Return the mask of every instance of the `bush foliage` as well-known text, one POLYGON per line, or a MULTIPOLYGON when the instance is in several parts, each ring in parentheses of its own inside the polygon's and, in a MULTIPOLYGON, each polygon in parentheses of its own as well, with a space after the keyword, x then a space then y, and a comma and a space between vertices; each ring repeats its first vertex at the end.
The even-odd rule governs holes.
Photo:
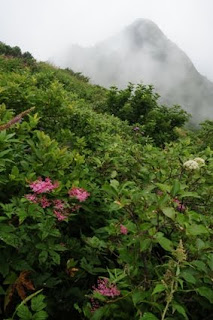
POLYGON ((213 292, 212 288, 213 268, 212 232, 213 182, 213 154, 210 136, 212 129, 211 121, 204 123, 199 131, 189 132, 183 126, 189 116, 179 107, 169 108, 157 104, 158 95, 154 93, 152 87, 129 85, 127 89, 119 91, 116 87, 109 90, 89 84, 88 79, 69 70, 62 70, 43 63, 27 64, 22 54, 13 48, 4 52, 1 46, 0 67, 0 170, 1 174, 0 209, 0 312, 3 319, 39 320, 46 319, 125 319, 146 320, 193 319, 212 319, 213 292))

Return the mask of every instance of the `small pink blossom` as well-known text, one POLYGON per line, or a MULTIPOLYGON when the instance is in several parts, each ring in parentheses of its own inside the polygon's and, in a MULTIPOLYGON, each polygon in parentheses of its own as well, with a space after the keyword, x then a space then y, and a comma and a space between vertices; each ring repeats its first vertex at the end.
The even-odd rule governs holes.
POLYGON ((121 223, 120 228, 120 233, 126 235, 128 233, 128 229, 123 225, 121 223))
POLYGON ((65 205, 64 201, 57 199, 53 201, 54 207, 55 209, 62 210, 64 209, 65 205))
POLYGON ((81 207, 81 205, 76 205, 72 207, 71 210, 73 212, 74 212, 80 209, 81 207))
POLYGON ((103 279, 98 279, 97 283, 97 287, 93 286, 94 292, 97 292, 104 296, 112 297, 119 296, 120 294, 120 292, 115 284, 111 284, 109 283, 109 279, 105 278, 103 279))
POLYGON ((176 197, 174 200, 173 198, 173 202, 177 203, 177 208, 176 206, 177 211, 181 212, 185 212, 186 208, 184 204, 180 202, 180 199, 179 201, 176 197))
POLYGON ((39 199, 39 202, 43 209, 44 208, 51 206, 51 202, 44 196, 43 197, 39 199))
POLYGON ((55 210, 53 211, 56 217, 59 221, 64 221, 67 217, 63 214, 62 213, 62 212, 55 210))
POLYGON ((69 196, 72 197, 76 198, 77 199, 81 202, 84 202, 90 195, 91 194, 82 188, 73 187, 73 188, 68 191, 69 196))
POLYGON ((37 180, 33 182, 29 185, 32 190, 36 193, 38 194, 50 192, 55 189, 59 186, 59 183, 57 182, 52 183, 50 178, 45 178, 45 180, 42 180, 42 178, 38 178, 37 180))
POLYGON ((25 198, 34 203, 37 203, 38 201, 37 196, 34 194, 27 194, 26 193, 25 198))

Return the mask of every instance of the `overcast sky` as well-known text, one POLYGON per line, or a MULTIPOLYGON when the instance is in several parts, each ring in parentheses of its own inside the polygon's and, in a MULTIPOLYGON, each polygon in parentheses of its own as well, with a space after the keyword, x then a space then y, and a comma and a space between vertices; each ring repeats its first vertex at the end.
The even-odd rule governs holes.
POLYGON ((29 51, 38 59, 43 60, 47 60, 51 58, 60 51, 68 49, 71 44, 77 44, 85 46, 92 45, 99 41, 107 38, 115 33, 120 31, 126 26, 138 18, 147 18, 152 20, 157 24, 170 40, 174 42, 182 49, 186 52, 199 71, 213 81, 213 43, 212 39, 213 23, 213 0, 0 0, 0 40, 12 46, 19 45, 23 51, 29 51))

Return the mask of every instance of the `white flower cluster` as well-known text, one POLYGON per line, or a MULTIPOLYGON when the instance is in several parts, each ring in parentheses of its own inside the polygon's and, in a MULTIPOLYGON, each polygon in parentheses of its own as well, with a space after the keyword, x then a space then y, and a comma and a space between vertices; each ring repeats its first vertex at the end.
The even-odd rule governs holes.
POLYGON ((200 166, 205 165, 205 160, 202 158, 198 158, 200 157, 194 159, 194 161, 196 161, 200 166))
POLYGON ((205 165, 205 160, 201 158, 195 158, 194 160, 190 160, 186 161, 183 165, 185 169, 190 170, 196 170, 200 168, 200 166, 205 165))

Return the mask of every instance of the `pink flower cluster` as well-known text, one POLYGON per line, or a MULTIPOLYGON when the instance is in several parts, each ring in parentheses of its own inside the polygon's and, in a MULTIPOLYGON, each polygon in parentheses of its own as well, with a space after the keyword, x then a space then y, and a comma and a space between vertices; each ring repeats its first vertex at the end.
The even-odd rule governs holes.
POLYGON ((66 219, 67 217, 67 215, 65 211, 64 210, 65 206, 65 202, 61 200, 57 199, 55 200, 53 200, 54 210, 53 211, 56 217, 59 221, 62 221, 66 219))
POLYGON ((123 225, 121 223, 120 228, 120 233, 126 235, 128 233, 128 229, 123 225))
MULTIPOLYGON (((51 192, 59 186, 59 183, 57 182, 52 183, 51 179, 46 177, 43 181, 42 178, 38 178, 37 180, 33 182, 29 185, 32 190, 35 193, 31 194, 26 194, 25 197, 27 199, 33 203, 35 203, 39 204, 42 208, 46 208, 52 206, 53 206, 53 212, 56 217, 59 221, 62 221, 66 219, 69 212, 68 212, 67 208, 68 204, 65 202, 59 199, 52 200, 48 199, 45 195, 41 195, 44 193, 49 193, 51 192)), ((77 199, 81 202, 85 201, 90 195, 87 191, 82 188, 71 188, 68 193, 70 197, 73 197, 77 199)), ((73 212, 77 211, 81 206, 77 204, 75 204, 70 210, 73 212)))
POLYGON ((181 201, 176 198, 172 200, 176 203, 177 203, 177 208, 176 206, 177 211, 181 212, 185 212, 186 208, 185 205, 180 202, 181 201))
POLYGON ((97 287, 93 286, 94 292, 98 292, 100 294, 104 296, 111 297, 119 296, 120 295, 120 291, 118 289, 115 284, 111 284, 109 283, 109 279, 105 278, 103 279, 98 279, 97 283, 97 287))
POLYGON ((46 193, 50 192, 55 189, 58 188, 59 184, 58 182, 54 182, 53 184, 50 178, 45 178, 45 180, 42 180, 42 178, 37 178, 39 179, 33 182, 29 185, 32 190, 37 194, 46 193))
POLYGON ((25 198, 34 203, 36 203, 40 204, 42 208, 45 208, 50 206, 51 204, 51 202, 44 196, 40 197, 40 198, 35 194, 28 194, 24 196, 26 197, 25 198))
POLYGON ((82 188, 81 188, 74 187, 68 191, 69 196, 72 197, 73 197, 79 200, 79 202, 84 202, 90 195, 91 194, 82 188))
POLYGON ((53 210, 53 211, 55 215, 59 222, 60 221, 64 221, 67 217, 64 213, 63 215, 63 212, 58 210, 53 210))

